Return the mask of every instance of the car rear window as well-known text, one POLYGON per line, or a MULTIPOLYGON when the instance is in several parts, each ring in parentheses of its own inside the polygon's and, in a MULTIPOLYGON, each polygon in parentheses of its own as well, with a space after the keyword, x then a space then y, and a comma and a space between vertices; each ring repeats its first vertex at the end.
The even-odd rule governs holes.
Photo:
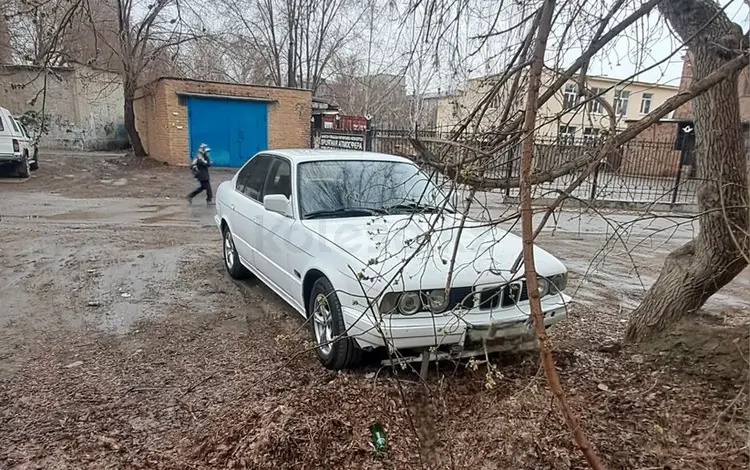
POLYGON ((15 122, 15 120, 11 118, 11 120, 10 118, 11 124, 15 132, 19 132, 19 130, 15 122))

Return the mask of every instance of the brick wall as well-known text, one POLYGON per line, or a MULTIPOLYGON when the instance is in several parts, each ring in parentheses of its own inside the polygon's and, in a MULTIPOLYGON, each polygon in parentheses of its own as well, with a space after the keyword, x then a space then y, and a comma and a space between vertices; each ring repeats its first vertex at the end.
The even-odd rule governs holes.
MULTIPOLYGON (((740 72, 738 79, 738 91, 740 106, 740 114, 742 122, 750 122, 750 69, 746 68, 740 72)), ((692 68, 688 53, 683 58, 683 66, 680 84, 680 91, 684 90, 691 86, 692 82, 692 68)), ((675 111, 673 116, 677 119, 686 119, 691 120, 693 116, 692 101, 689 101, 675 111)))
POLYGON ((191 93, 209 95, 246 97, 268 100, 268 149, 293 148, 308 148, 310 140, 310 123, 312 108, 312 95, 309 90, 305 90, 172 79, 161 79, 139 90, 139 97, 136 103, 136 117, 139 133, 143 128, 145 136, 141 135, 149 155, 155 159, 176 165, 187 165, 189 161, 189 148, 187 106, 180 103, 178 93, 191 93))
POLYGON ((620 174, 637 176, 672 177, 676 175, 679 166, 680 150, 674 150, 674 143, 676 135, 676 123, 667 121, 654 124, 642 132, 631 141, 621 147, 619 171, 620 174))
MULTIPOLYGON (((157 156, 166 156, 171 154, 171 136, 170 127, 176 126, 176 123, 168 118, 168 104, 164 87, 158 86, 160 82, 155 82, 145 87, 140 89, 135 102, 136 126, 143 145, 148 153, 157 156)), ((169 161, 164 158, 158 158, 163 161, 169 161)))

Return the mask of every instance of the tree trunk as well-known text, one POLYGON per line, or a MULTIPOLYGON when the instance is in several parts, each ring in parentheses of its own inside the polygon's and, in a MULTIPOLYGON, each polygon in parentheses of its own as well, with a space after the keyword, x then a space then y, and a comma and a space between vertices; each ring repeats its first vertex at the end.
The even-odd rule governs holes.
POLYGON ((124 124, 133 150, 136 157, 144 157, 148 155, 143 145, 141 139, 136 127, 136 124, 134 108, 134 92, 127 92, 128 87, 126 85, 126 91, 124 95, 124 124))
MULTIPOLYGON (((694 313, 715 293, 740 273, 748 265, 748 233, 750 222, 748 207, 748 167, 739 108, 738 71, 693 100, 698 176, 702 181, 698 194, 700 232, 693 240, 669 254, 657 280, 647 293, 645 299, 632 314, 625 337, 627 341, 638 342, 659 333, 686 315, 694 313)), ((698 81, 741 53, 743 45, 741 28, 733 23, 713 0, 665 0, 658 7, 672 27, 683 40, 693 38, 688 45, 694 81, 698 81), (704 26, 715 17, 710 26, 704 26)))
POLYGON ((4 14, 0 14, 0 64, 8 64, 12 63, 11 33, 8 21, 4 14))

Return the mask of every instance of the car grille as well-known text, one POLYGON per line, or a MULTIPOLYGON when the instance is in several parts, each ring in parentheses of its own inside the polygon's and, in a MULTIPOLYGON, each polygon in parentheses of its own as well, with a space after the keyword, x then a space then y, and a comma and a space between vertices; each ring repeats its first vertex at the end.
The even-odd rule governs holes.
POLYGON ((528 291, 526 281, 517 281, 507 285, 489 288, 478 291, 472 288, 455 288, 451 289, 449 311, 459 307, 466 309, 476 308, 483 310, 512 307, 518 303, 528 300, 528 291))

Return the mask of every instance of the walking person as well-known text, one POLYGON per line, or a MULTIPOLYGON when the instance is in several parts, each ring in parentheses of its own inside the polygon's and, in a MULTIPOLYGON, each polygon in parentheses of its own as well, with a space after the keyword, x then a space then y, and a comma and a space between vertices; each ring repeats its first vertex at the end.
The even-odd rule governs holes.
POLYGON ((200 186, 186 196, 188 203, 192 203, 192 199, 204 190, 206 191, 207 204, 213 204, 213 197, 208 168, 212 165, 209 156, 210 148, 202 143, 199 147, 197 156, 190 165, 191 171, 200 184, 200 186))

